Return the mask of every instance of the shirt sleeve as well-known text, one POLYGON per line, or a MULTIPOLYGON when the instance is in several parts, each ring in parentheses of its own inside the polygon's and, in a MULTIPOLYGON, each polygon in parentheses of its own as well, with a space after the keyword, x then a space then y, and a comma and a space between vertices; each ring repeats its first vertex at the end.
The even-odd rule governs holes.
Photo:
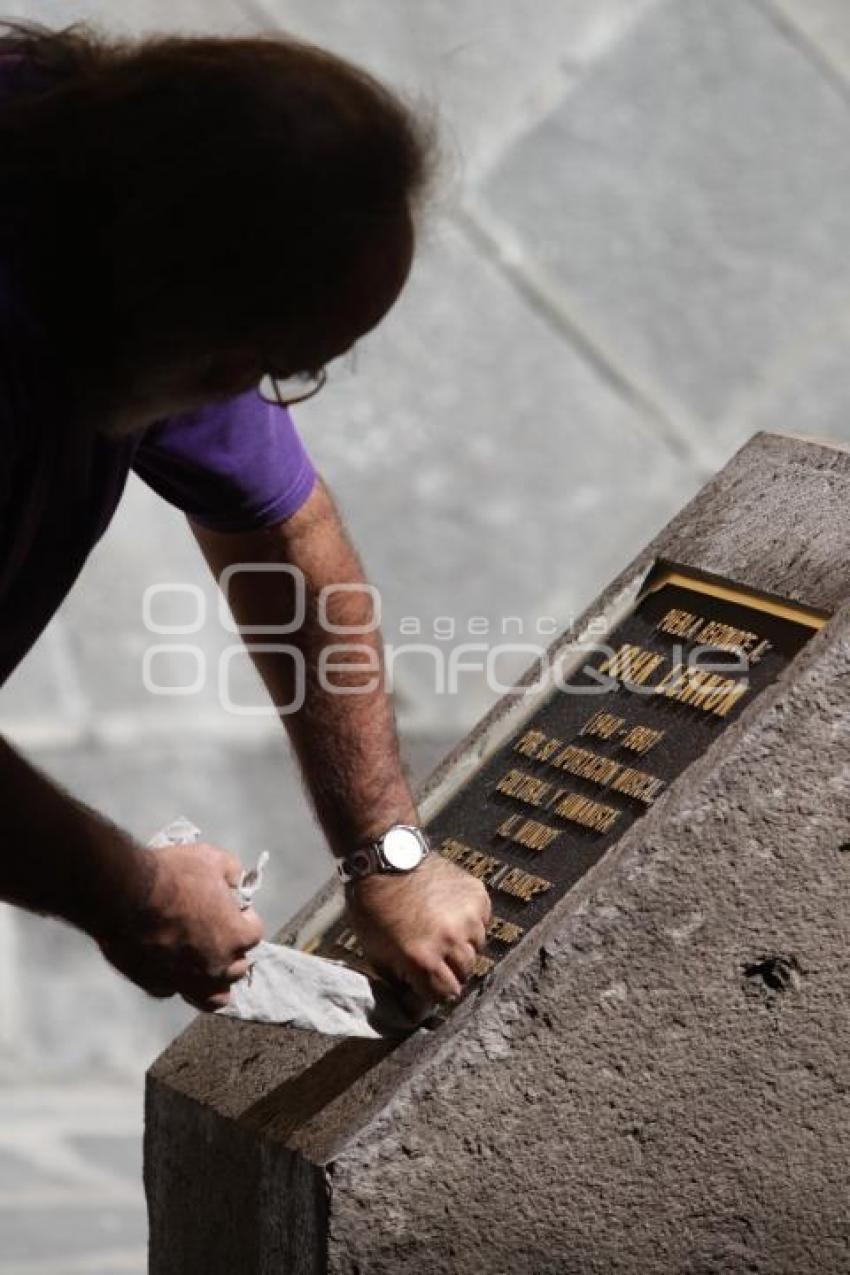
POLYGON ((317 476, 287 410, 266 402, 255 389, 230 399, 157 421, 146 430, 135 453, 131 468, 146 484, 201 525, 218 531, 247 531, 271 525, 293 514, 309 496, 317 476))

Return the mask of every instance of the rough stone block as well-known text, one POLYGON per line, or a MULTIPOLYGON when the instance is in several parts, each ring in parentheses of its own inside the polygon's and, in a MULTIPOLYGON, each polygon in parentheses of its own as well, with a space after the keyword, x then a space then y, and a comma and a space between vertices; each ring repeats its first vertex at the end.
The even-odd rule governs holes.
MULTIPOLYGON (((773 1271, 809 1275, 850 1268, 845 1182, 850 1021, 843 985, 847 917, 850 671, 850 452, 761 434, 639 555, 554 648, 564 654, 593 617, 608 614, 658 559, 831 615, 795 658, 504 959, 478 997, 466 1000, 442 1027, 395 1042, 334 1041, 289 1029, 201 1019, 157 1062, 149 1077, 146 1181, 152 1220, 151 1274, 230 1270, 241 1233, 250 1251, 244 1274, 277 1271, 285 1255, 297 1271, 477 1275, 478 1271, 590 1272, 773 1271), (243 1206, 215 1241, 198 1225, 199 1201, 220 1217, 235 1177, 243 1206)), ((520 707, 509 696, 441 766, 422 792, 423 804, 432 815, 515 720, 520 707)))

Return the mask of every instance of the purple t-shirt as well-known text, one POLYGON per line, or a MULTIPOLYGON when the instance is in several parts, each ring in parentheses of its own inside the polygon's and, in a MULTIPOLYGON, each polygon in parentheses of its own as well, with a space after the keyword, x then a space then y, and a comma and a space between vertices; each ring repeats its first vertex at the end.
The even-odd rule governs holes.
MULTIPOLYGON (((115 511, 131 469, 164 498, 204 526, 223 531, 249 530, 271 525, 296 512, 312 490, 316 475, 287 411, 262 399, 256 390, 188 412, 162 418, 129 437, 112 439, 76 425, 61 394, 61 373, 28 301, 11 256, 0 257, 0 685, 23 658, 61 603, 115 511)), ((8 84, 9 63, 0 58, 0 88, 8 84)))

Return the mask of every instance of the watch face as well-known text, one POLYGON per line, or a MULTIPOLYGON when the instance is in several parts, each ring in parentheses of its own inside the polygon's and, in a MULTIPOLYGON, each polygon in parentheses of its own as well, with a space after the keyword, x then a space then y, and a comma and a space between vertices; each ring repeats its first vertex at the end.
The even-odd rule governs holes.
POLYGON ((418 836, 412 829, 402 826, 398 826, 388 830, 381 842, 383 854, 388 864, 392 867, 399 870, 409 870, 417 866, 423 857, 423 848, 418 836))

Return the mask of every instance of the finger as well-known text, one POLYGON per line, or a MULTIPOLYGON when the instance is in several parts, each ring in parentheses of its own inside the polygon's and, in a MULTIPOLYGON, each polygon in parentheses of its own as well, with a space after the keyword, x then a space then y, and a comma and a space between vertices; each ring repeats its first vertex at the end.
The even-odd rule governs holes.
POLYGON ((469 941, 478 953, 482 951, 487 942, 486 927, 483 921, 476 921, 472 927, 470 935, 469 941))
POLYGON ((475 963, 476 955, 475 949, 471 943, 461 943, 449 952, 445 960, 448 966, 461 982, 465 982, 470 976, 475 963))
POLYGON ((461 996, 463 988, 460 982, 453 971, 446 962, 442 961, 433 968, 427 976, 424 994, 429 994, 438 1000, 456 1000, 461 996))
POLYGON ((221 851, 223 873, 226 881, 232 887, 237 887, 242 877, 244 869, 239 859, 234 855, 225 851, 221 851))
POLYGON ((219 991, 210 995, 194 994, 186 992, 182 993, 183 999, 189 1004, 202 1012, 213 1013, 217 1010, 224 1008, 229 1002, 231 994, 227 991, 219 991))
POLYGON ((225 1007, 230 1002, 230 995, 229 991, 221 991, 214 994, 200 1007, 207 1012, 214 1012, 225 1007))
POLYGON ((195 999, 204 1000, 219 993, 229 993, 232 981, 229 977, 229 970, 239 962, 231 957, 226 963, 208 963, 205 967, 198 966, 190 967, 184 966, 176 983, 177 989, 184 997, 191 996, 195 999))
POLYGON ((225 974, 209 975, 193 974, 181 980, 179 991, 185 1000, 200 1009, 206 1009, 211 1005, 218 1007, 222 1004, 226 1004, 229 998, 231 985, 225 974))
POLYGON ((236 940, 234 944, 234 952, 243 955, 257 945, 263 937, 263 924, 259 916, 253 908, 250 907, 241 911, 237 927, 236 940))
POLYGON ((416 996, 433 1004, 436 998, 430 984, 430 973, 425 964, 400 958, 393 966, 393 976, 402 984, 413 990, 416 996))
POLYGON ((223 980, 230 984, 236 983, 245 976, 250 968, 251 964, 247 959, 242 958, 231 963, 222 975, 223 980))

